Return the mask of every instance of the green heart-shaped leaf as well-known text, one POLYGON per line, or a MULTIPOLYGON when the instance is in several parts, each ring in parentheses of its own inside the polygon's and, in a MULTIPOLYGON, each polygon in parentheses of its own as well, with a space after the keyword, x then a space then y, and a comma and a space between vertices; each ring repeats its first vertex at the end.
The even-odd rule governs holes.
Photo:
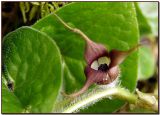
MULTIPOLYGON (((79 2, 75 3, 72 3, 64 7, 57 11, 57 13, 64 21, 73 26, 81 30, 89 37, 95 42, 104 44, 109 50, 114 49, 123 50, 127 50, 132 47, 138 43, 139 34, 134 3, 128 2, 129 3, 119 2, 79 2)), ((44 32, 55 40, 60 49, 65 61, 65 65, 64 84, 65 88, 67 92, 72 92, 79 89, 84 83, 85 78, 84 71, 84 42, 79 35, 74 34, 65 28, 53 15, 50 15, 40 20, 35 24, 32 27, 44 32)), ((135 89, 136 85, 138 65, 138 57, 137 53, 134 53, 129 56, 121 66, 121 83, 123 87, 125 87, 131 91, 135 89)), ((113 112, 124 104, 123 101, 106 99, 106 100, 99 102, 85 110, 82 112, 113 112)))
MULTIPOLYGON (((61 58, 59 50, 54 41, 49 37, 32 28, 28 27, 23 27, 11 33, 4 37, 3 46, 2 45, 3 51, 3 63, 6 67, 7 77, 12 79, 14 86, 14 90, 13 92, 14 94, 21 104, 24 110, 28 112, 34 113, 45 112, 51 112, 53 108, 58 95, 61 84, 62 68, 61 58)), ((12 109, 6 104, 2 103, 3 108, 8 108, 6 112, 12 112, 12 109)), ((2 99, 8 98, 3 95, 2 99)), ((18 112, 20 111, 16 111, 14 112, 18 112)))

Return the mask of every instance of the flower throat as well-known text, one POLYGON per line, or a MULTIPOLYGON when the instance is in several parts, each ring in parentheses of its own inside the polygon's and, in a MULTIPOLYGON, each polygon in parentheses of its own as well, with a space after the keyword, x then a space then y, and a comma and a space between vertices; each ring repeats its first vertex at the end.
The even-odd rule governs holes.
POLYGON ((98 71, 99 70, 103 72, 105 72, 109 70, 109 68, 107 64, 102 64, 98 67, 98 71))

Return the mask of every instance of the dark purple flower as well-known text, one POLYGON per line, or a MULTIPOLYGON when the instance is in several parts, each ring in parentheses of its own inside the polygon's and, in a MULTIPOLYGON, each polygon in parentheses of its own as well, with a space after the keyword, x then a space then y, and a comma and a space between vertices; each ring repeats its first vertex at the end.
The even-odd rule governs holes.
POLYGON ((126 57, 132 52, 136 50, 140 45, 138 45, 132 48, 127 51, 111 50, 109 53, 107 50, 102 44, 99 44, 94 42, 89 39, 87 39, 86 42, 85 54, 85 58, 87 65, 85 69, 86 81, 84 85, 81 90, 77 92, 67 96, 71 97, 75 97, 78 96, 83 93, 88 89, 88 87, 95 83, 99 85, 104 85, 112 83, 118 76, 120 71, 119 68, 119 64, 121 64, 126 57))

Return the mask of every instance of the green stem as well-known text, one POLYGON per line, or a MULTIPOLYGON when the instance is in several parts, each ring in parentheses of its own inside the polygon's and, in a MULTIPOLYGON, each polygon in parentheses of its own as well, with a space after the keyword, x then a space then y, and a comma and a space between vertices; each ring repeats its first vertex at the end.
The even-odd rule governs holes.
POLYGON ((64 109, 65 110, 61 112, 64 113, 71 113, 75 111, 81 109, 79 108, 83 108, 89 104, 93 103, 94 102, 96 101, 94 100, 98 100, 109 97, 114 96, 121 99, 124 99, 130 102, 131 103, 135 103, 137 99, 137 97, 133 94, 132 94, 127 90, 123 88, 115 87, 117 88, 110 88, 106 90, 101 90, 88 95, 86 96, 88 97, 86 97, 81 100, 79 100, 75 103, 68 107, 64 109))
POLYGON ((20 5, 20 8, 23 18, 24 23, 26 23, 27 19, 26 20, 25 7, 25 3, 24 2, 20 2, 19 7, 20 5))
MULTIPOLYGON (((133 94, 128 91, 127 89, 119 87, 113 87, 115 88, 104 89, 96 88, 89 92, 83 94, 75 98, 68 98, 68 102, 66 98, 61 104, 62 104, 62 106, 57 107, 56 112, 61 113, 59 112, 66 113, 71 113, 76 112, 81 109, 83 108, 87 108, 85 107, 93 104, 91 103, 94 103, 100 100, 105 98, 109 98, 111 97, 116 98, 127 101, 131 104, 133 104, 135 107, 149 109, 156 112, 158 111, 158 103, 156 99, 151 95, 145 94, 136 90, 137 94, 133 94), (62 103, 66 102, 66 100, 68 104, 64 103, 66 104, 64 106, 62 103)), ((60 104, 61 103, 57 104, 60 105, 60 104)))

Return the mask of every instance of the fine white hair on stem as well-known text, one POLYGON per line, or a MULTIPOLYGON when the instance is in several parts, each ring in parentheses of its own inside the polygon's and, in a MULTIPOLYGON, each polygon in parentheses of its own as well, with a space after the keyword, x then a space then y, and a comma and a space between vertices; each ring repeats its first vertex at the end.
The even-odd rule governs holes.
POLYGON ((68 104, 64 106, 62 106, 58 108, 57 108, 56 112, 61 113, 70 113, 77 112, 81 109, 87 108, 90 105, 92 105, 97 102, 105 98, 109 98, 113 96, 118 97, 124 99, 124 98, 128 101, 132 103, 135 103, 136 99, 136 97, 127 90, 124 88, 116 87, 112 87, 114 88, 109 88, 105 90, 103 90, 99 88, 95 88, 92 90, 79 96, 74 99, 72 99, 72 101, 68 104))

